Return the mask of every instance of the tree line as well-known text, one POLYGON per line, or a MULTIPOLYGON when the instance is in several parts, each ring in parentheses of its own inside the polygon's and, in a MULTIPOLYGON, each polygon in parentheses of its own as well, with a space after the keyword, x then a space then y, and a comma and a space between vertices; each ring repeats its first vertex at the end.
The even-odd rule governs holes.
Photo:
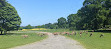
POLYGON ((79 30, 83 29, 86 30, 84 29, 92 30, 96 30, 102 28, 107 28, 107 26, 110 27, 111 25, 111 0, 85 0, 83 3, 83 7, 82 5, 81 10, 80 8, 76 14, 71 14, 67 17, 67 21, 66 19, 62 17, 58 19, 58 22, 53 24, 49 23, 41 26, 42 27, 54 29, 61 28, 69 28, 71 30, 78 29, 79 30))
POLYGON ((111 25, 111 0, 85 0, 83 4, 83 7, 81 9, 80 8, 76 14, 72 14, 68 16, 69 27, 71 28, 72 27, 76 29, 87 29, 96 30, 102 28, 106 28, 107 25, 111 25))
POLYGON ((21 19, 18 14, 15 8, 5 0, 0 0, 0 30, 2 35, 3 33, 6 34, 8 30, 9 31, 14 30, 18 30, 20 26, 21 22, 21 19))
POLYGON ((81 30, 94 30, 101 29, 102 27, 102 29, 111 27, 111 0, 86 0, 83 2, 83 6, 78 10, 76 14, 71 14, 67 17, 67 21, 66 18, 64 18, 62 17, 57 20, 57 22, 52 24, 52 23, 45 24, 40 26, 35 26, 35 28, 45 28, 54 29, 65 28, 69 28, 71 30, 76 30, 74 29, 81 30))

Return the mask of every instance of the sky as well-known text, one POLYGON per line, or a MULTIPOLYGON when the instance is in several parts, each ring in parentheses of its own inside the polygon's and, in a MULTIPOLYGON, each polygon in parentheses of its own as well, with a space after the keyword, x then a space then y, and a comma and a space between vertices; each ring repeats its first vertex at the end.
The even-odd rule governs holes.
POLYGON ((61 17, 67 18, 68 16, 68 15, 72 14, 76 14, 77 12, 83 5, 84 0, 7 0, 8 2, 9 3, 16 8, 16 9, 18 13, 21 18, 22 22, 21 26, 27 26, 29 24, 33 26, 36 26, 45 24, 49 23, 53 23, 57 22, 57 19, 61 17))

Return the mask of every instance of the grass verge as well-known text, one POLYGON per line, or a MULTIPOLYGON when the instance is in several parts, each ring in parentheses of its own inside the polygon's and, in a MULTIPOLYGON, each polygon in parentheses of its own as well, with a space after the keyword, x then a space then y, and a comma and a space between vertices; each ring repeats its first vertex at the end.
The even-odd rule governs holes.
POLYGON ((47 35, 40 37, 42 36, 38 36, 40 35, 36 33, 28 33, 24 31, 13 31, 11 32, 6 35, 0 35, 0 49, 4 49, 11 48, 17 46, 23 45, 31 43, 45 39, 47 36, 47 35), (29 35, 27 36, 29 37, 25 38, 21 35, 29 35), (15 33, 17 32, 23 32, 21 33, 15 33), (13 33, 12 34, 12 32, 13 32, 13 33))
MULTIPOLYGON (((111 42, 110 44, 111 40, 111 33, 104 33, 98 32, 94 32, 92 37, 89 37, 89 34, 87 34, 83 33, 81 38, 79 34, 75 35, 64 35, 78 41, 87 49, 111 49, 111 42), (104 37, 100 38, 100 36, 99 38, 100 34, 104 34, 104 37)), ((89 31, 89 33, 90 33, 90 32, 89 31)))

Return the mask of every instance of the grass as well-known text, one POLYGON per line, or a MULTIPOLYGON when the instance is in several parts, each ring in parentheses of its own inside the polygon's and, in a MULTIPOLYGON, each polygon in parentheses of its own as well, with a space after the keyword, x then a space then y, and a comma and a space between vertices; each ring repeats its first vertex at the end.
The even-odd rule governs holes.
POLYGON ((39 30, 49 30, 45 28, 35 28, 33 29, 22 29, 22 31, 28 31, 31 30, 29 31, 36 30, 34 31, 39 30))
MULTIPOLYGON (((66 36, 75 40, 76 40, 82 44, 80 45, 82 45, 87 49, 111 49, 111 42, 110 44, 111 40, 111 32, 93 32, 93 36, 91 37, 89 37, 89 34, 92 32, 88 32, 88 34, 84 33, 83 32, 82 37, 80 37, 79 32, 84 31, 82 30, 78 30, 74 32, 77 32, 77 35, 63 35, 66 36), (100 36, 99 38, 100 34, 104 34, 104 35, 101 39, 100 36)), ((51 33, 58 32, 68 32, 72 33, 72 31, 70 31, 67 29, 51 29, 53 30, 48 30, 44 32, 53 32, 51 33)))
POLYGON ((32 32, 34 31, 29 31, 31 33, 27 33, 28 31, 12 31, 6 35, 0 35, 0 49, 4 49, 11 48, 17 46, 23 45, 31 43, 42 40, 48 36, 46 35, 42 37, 38 36, 40 35, 36 33, 33 33, 37 31, 32 32), (27 38, 23 38, 22 34, 23 35, 28 35, 28 37, 27 38))
POLYGON ((40 32, 48 32, 52 33, 57 32, 66 32, 70 30, 68 29, 49 29, 47 30, 37 30, 40 32))
MULTIPOLYGON (((111 33, 104 33, 98 32, 94 32, 92 37, 89 37, 89 34, 83 33, 81 38, 79 34, 75 35, 77 36, 71 35, 64 35, 78 41, 86 48, 89 49, 111 49, 111 42, 110 44, 111 40, 111 33), (104 37, 100 38, 100 36, 99 38, 100 34, 104 34, 104 37)), ((90 32, 89 31, 89 33, 90 33, 90 32)))

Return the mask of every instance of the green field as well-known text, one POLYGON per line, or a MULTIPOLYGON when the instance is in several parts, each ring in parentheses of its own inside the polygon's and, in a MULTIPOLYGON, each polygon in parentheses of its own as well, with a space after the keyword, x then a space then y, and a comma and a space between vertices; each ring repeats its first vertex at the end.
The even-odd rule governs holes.
MULTIPOLYGON (((80 37, 79 32, 83 31, 81 30, 79 30, 74 32, 77 32, 77 35, 65 35, 63 36, 69 37, 75 40, 80 42, 82 46, 83 45, 85 48, 90 49, 111 49, 111 42, 110 44, 111 40, 111 32, 93 32, 92 31, 93 35, 92 37, 89 37, 89 34, 92 32, 88 32, 88 34, 84 33, 83 32, 82 37, 80 37), (99 38, 100 34, 104 34, 104 35, 101 39, 100 36, 99 38)), ((72 33, 72 31, 70 31, 67 29, 59 29, 55 30, 57 29, 51 29, 53 30, 48 30, 44 32, 52 32, 50 33, 59 32, 68 32, 72 33)))
POLYGON ((67 32, 68 31, 69 33, 69 29, 50 29, 46 30, 38 30, 38 32, 48 32, 52 33, 59 32, 65 32, 63 31, 67 32))
POLYGON ((31 43, 42 40, 48 36, 46 35, 42 37, 38 34, 34 32, 37 32, 35 31, 12 31, 10 32, 6 35, 0 35, 0 49, 4 49, 11 48, 17 46, 23 45, 31 43), (29 35, 27 36, 29 37, 25 38, 21 35, 29 35))
MULTIPOLYGON (((66 36, 76 40, 80 42, 84 47, 85 45, 85 48, 90 49, 111 49, 111 42, 110 44, 111 40, 111 33, 106 33, 98 32, 94 32, 92 37, 89 37, 89 34, 83 33, 81 38, 79 34, 75 35, 77 36, 71 35, 66 35, 66 36), (99 37, 101 33, 104 34, 104 37, 101 38, 99 37)), ((89 33, 90 33, 90 32, 89 31, 89 33)))

